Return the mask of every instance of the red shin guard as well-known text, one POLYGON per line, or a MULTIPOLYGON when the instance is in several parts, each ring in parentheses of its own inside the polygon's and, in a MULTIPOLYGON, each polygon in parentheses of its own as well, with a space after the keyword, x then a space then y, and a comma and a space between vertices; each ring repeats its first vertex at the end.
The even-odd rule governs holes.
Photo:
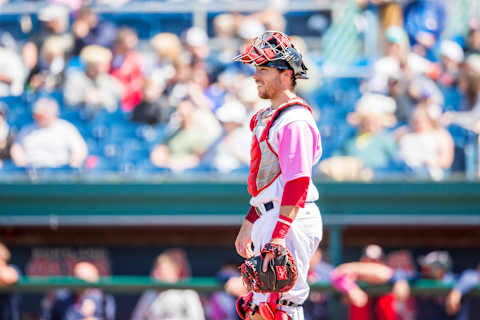
POLYGON ((254 313, 258 310, 256 310, 256 306, 252 304, 253 292, 250 292, 248 295, 244 296, 238 298, 235 305, 237 313, 242 320, 250 320, 249 314, 250 312, 254 313))
POLYGON ((275 316, 274 320, 291 320, 290 316, 285 312, 281 310, 278 310, 275 314, 275 316))
POLYGON ((290 320, 288 314, 283 311, 278 309, 279 303, 279 295, 278 291, 273 293, 270 293, 267 302, 260 303, 258 307, 258 311, 261 316, 266 320, 290 320))

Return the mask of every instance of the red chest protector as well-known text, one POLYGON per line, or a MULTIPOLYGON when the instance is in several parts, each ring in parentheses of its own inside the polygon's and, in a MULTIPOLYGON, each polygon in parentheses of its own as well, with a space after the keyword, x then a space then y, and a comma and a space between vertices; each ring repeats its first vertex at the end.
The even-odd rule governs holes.
POLYGON ((268 141, 269 132, 274 122, 283 111, 292 106, 300 106, 306 108, 311 112, 310 106, 303 100, 297 97, 281 105, 277 108, 272 110, 271 108, 263 109, 256 113, 252 118, 250 123, 250 127, 253 133, 250 153, 251 157, 250 166, 250 170, 248 180, 248 190, 251 196, 255 197, 262 191, 272 184, 281 172, 278 155, 273 149, 268 141))

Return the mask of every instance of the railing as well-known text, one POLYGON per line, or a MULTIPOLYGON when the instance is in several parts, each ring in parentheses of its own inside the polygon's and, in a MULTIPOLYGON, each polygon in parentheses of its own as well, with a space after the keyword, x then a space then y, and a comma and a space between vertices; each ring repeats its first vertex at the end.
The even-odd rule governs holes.
MULTIPOLYGON (((0 291, 29 292, 41 292, 63 288, 74 289, 93 288, 98 288, 107 292, 138 293, 148 289, 191 289, 201 292, 211 292, 224 289, 222 283, 215 278, 211 277, 197 277, 174 283, 169 283, 158 281, 150 277, 142 276, 120 276, 104 277, 95 283, 88 282, 72 277, 27 277, 23 276, 17 284, 10 286, 0 287, 0 291)), ((411 284, 411 291, 413 295, 446 295, 452 287, 451 285, 438 283, 433 280, 421 279, 411 284)), ((373 295, 386 293, 391 290, 391 286, 387 285, 381 285, 369 286, 360 284, 368 293, 373 295)), ((311 286, 312 291, 335 292, 334 288, 328 283, 313 283, 311 286)), ((480 285, 469 294, 480 296, 480 285)))

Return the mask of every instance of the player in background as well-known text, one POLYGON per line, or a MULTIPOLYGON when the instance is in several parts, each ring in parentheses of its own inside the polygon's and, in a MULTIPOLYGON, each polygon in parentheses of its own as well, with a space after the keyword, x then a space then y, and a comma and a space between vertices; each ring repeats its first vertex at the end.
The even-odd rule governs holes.
MULTIPOLYGON (((280 295, 279 301, 274 301, 271 307, 276 310, 275 319, 289 319, 300 320, 304 319, 302 304, 309 295, 309 287, 307 281, 309 262, 322 237, 322 219, 318 208, 314 203, 318 198, 318 192, 311 179, 312 167, 320 158, 322 152, 320 135, 309 105, 295 94, 296 79, 307 79, 307 69, 302 60, 302 56, 287 35, 274 31, 267 31, 255 39, 233 60, 255 65, 256 71, 253 77, 257 85, 259 97, 271 100, 271 106, 256 113, 251 119, 250 126, 252 133, 250 172, 248 179, 248 190, 251 196, 250 207, 235 241, 236 250, 242 257, 249 258, 259 254, 268 242, 286 246, 294 258, 297 268, 297 279, 292 289, 280 295)), ((250 295, 252 310, 246 310, 246 318, 262 319, 257 313, 252 316, 253 309, 261 303, 267 301, 269 294, 255 292, 250 295)), ((267 254, 263 267, 266 271, 266 265, 273 256, 267 254)))

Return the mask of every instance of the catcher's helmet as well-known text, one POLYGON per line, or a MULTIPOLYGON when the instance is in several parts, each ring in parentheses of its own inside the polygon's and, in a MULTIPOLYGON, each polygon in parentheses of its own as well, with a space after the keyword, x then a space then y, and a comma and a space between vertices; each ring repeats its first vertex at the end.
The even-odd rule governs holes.
POLYGON ((302 55, 295 47, 287 35, 281 32, 275 31, 266 31, 260 36, 252 40, 250 44, 244 49, 240 55, 236 56, 233 60, 248 64, 254 64, 256 67, 261 65, 283 70, 292 70, 296 79, 308 79, 306 72, 308 70, 302 60, 302 55))

